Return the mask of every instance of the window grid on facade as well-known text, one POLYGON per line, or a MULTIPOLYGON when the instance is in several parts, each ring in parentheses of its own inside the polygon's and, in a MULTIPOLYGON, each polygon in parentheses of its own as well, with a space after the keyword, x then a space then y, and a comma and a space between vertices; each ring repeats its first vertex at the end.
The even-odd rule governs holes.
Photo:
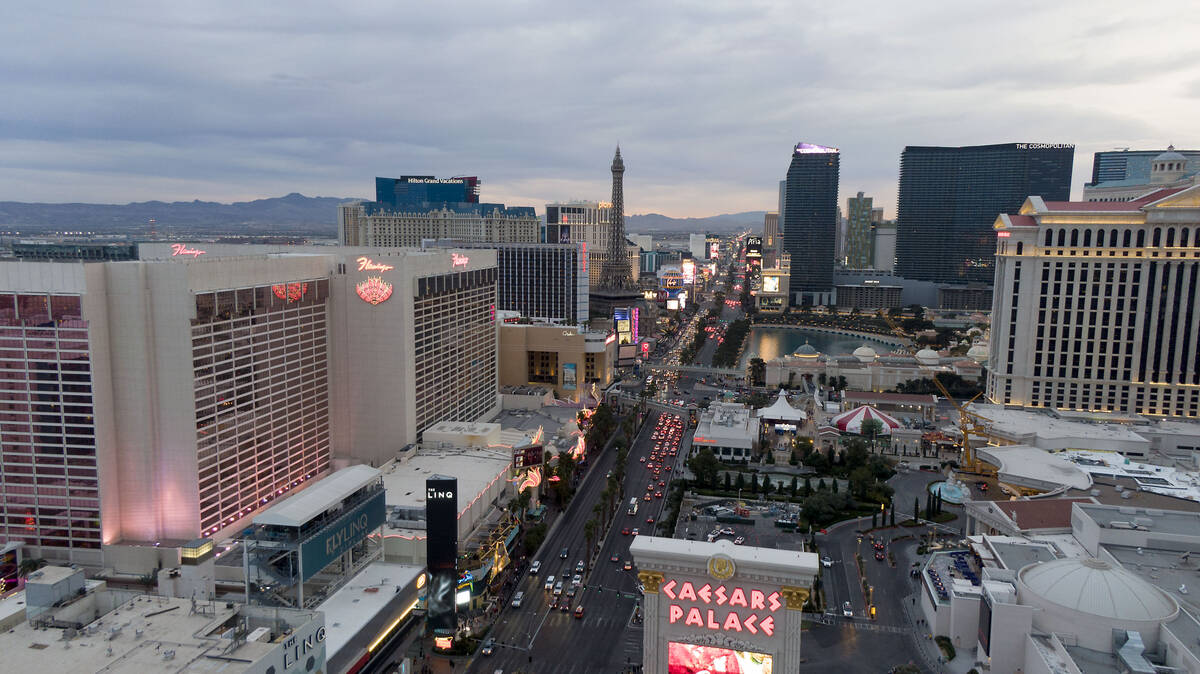
POLYGON ((330 445, 328 409, 327 316, 328 280, 320 279, 196 294, 196 319, 192 321, 192 340, 201 527, 206 534, 283 495, 292 487, 328 468, 330 445))
POLYGON ((80 296, 35 294, 0 294, 0 458, 0 541, 19 541, 46 548, 99 548, 101 544, 100 514, 88 326, 82 316, 80 296))

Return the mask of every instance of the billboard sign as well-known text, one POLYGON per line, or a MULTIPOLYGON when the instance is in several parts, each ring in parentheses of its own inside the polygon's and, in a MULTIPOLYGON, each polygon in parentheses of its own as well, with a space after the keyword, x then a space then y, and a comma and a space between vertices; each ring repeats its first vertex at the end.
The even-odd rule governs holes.
POLYGON ((695 261, 692 259, 684 259, 681 263, 681 267, 684 284, 691 284, 695 282, 695 261))
POLYGON ((711 646, 705 646, 676 642, 668 642, 668 674, 772 674, 773 659, 770 655, 746 651, 741 651, 711 646))
POLYGON ((763 242, 762 237, 758 236, 747 236, 745 248, 747 258, 757 257, 761 258, 762 254, 763 242))
POLYGON ((715 260, 719 259, 719 242, 709 242, 709 260, 715 260))
POLYGON ((368 534, 383 525, 386 519, 385 492, 381 490, 367 500, 344 514, 301 544, 301 561, 304 572, 302 580, 306 581, 355 546, 365 540, 368 534))
POLYGON ((762 288, 765 293, 775 293, 779 292, 780 284, 780 277, 778 276, 769 275, 762 278, 762 288))
MULTIPOLYGON (((559 237, 557 242, 561 244, 566 244, 571 242, 571 226, 564 224, 559 227, 558 233, 559 237)), ((566 217, 564 214, 563 218, 565 222, 566 217)))
POLYGON ((513 448, 513 467, 516 472, 531 467, 539 466, 543 463, 544 455, 544 446, 539 444, 523 447, 513 448))
POLYGON ((563 363, 562 384, 564 390, 574 391, 577 387, 577 363, 563 363))
POLYGON ((454 632, 457 628, 457 618, 455 610, 455 596, 459 575, 457 571, 458 533, 457 510, 457 479, 449 477, 430 477, 426 481, 427 561, 430 577, 427 605, 427 620, 430 630, 454 632))

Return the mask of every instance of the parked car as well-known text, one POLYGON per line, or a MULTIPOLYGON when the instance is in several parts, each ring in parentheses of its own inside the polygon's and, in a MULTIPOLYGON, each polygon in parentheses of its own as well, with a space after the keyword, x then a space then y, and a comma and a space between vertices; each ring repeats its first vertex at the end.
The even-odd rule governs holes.
POLYGON ((745 542, 745 537, 741 536, 737 536, 733 541, 734 545, 743 545, 745 542))

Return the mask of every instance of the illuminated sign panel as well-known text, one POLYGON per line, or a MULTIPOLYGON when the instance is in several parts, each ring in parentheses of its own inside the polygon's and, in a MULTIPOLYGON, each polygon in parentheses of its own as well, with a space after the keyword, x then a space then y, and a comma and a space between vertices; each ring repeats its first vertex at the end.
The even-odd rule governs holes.
POLYGON ((451 254, 452 267, 465 266, 469 263, 469 256, 463 255, 456 253, 451 254))
POLYGON ((180 256, 190 256, 194 259, 201 255, 206 254, 206 251, 192 248, 184 244, 172 244, 171 247, 172 252, 171 257, 180 256))
POLYGON ((357 284, 355 288, 358 296, 364 301, 376 306, 390 298, 393 292, 393 285, 379 277, 369 277, 364 281, 357 284))
POLYGON ((668 607, 668 624, 682 623, 687 626, 725 631, 744 632, 755 635, 760 632, 766 636, 773 636, 775 629, 774 613, 783 608, 779 592, 768 593, 756 589, 746 590, 738 586, 714 585, 706 583, 698 587, 690 581, 679 582, 675 580, 669 580, 659 590, 673 602, 668 607))
POLYGON ((764 276, 762 280, 763 287, 763 291, 769 293, 775 293, 779 292, 780 284, 780 276, 764 276))
POLYGON ((577 363, 566 363, 563 365, 562 386, 563 389, 573 391, 577 388, 577 363))
POLYGON ((526 447, 513 449, 513 466, 514 470, 519 471, 528 468, 542 465, 544 457, 544 446, 539 444, 526 447))
POLYGON ((770 655, 746 651, 737 651, 719 647, 695 645, 678 642, 668 642, 668 674, 772 674, 773 659, 770 655))
POLYGON ((357 258, 358 267, 358 271, 375 271, 384 272, 393 270, 394 266, 376 262, 370 258, 365 256, 361 256, 357 258))
POLYGON ((713 242, 709 244, 709 259, 715 260, 719 259, 719 242, 713 242))
POLYGON ((300 551, 303 569, 303 580, 307 580, 366 538, 368 534, 383 525, 386 519, 385 492, 380 491, 369 499, 342 515, 331 524, 322 529, 315 535, 302 543, 300 551))
POLYGON ((691 259, 684 259, 681 263, 683 282, 686 284, 692 284, 695 280, 695 262, 691 259))
POLYGON ((428 478, 426 482, 427 562, 430 575, 430 582, 427 603, 427 622, 430 629, 436 632, 446 631, 453 633, 457 628, 455 597, 459 576, 457 569, 458 537, 457 478, 428 478))

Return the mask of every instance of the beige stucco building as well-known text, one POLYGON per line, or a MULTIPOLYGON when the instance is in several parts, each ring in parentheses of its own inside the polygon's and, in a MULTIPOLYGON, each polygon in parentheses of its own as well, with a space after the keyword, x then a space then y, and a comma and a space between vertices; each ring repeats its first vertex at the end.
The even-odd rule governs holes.
POLYGON ((554 388, 554 396, 562 399, 577 400, 585 393, 606 388, 612 381, 617 343, 608 333, 582 330, 578 328, 541 323, 527 324, 505 322, 500 324, 499 347, 499 374, 500 386, 519 386, 531 384, 554 388))

